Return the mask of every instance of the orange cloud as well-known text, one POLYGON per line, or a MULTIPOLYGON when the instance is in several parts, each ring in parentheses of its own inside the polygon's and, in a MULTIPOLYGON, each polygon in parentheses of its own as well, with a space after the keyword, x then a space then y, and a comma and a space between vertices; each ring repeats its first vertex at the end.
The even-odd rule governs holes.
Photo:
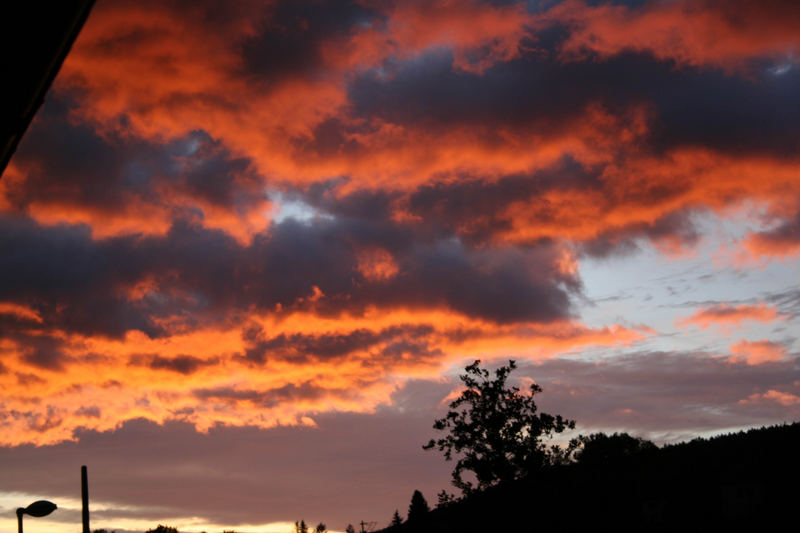
POLYGON ((794 405, 800 404, 800 396, 771 389, 764 393, 754 393, 747 398, 739 401, 740 404, 767 402, 775 402, 787 407, 794 405))
POLYGON ((526 12, 523 4, 491 5, 473 0, 458 2, 436 0, 432 2, 400 2, 382 11, 387 18, 387 24, 358 30, 344 43, 335 43, 339 47, 331 45, 326 51, 328 58, 336 63, 363 68, 378 65, 381 61, 390 56, 400 59, 408 59, 425 51, 438 48, 448 48, 454 51, 453 67, 479 75, 495 63, 507 61, 519 57, 523 47, 522 41, 531 35, 530 25, 534 18, 526 12))
POLYGON ((743 266, 753 262, 762 263, 769 258, 788 259, 799 257, 800 255, 800 216, 796 216, 797 221, 789 222, 771 231, 757 232, 750 233, 743 241, 737 257, 736 265, 743 266))
POLYGON ((0 315, 2 314, 11 315, 23 320, 30 321, 38 323, 42 323, 42 319, 39 313, 35 310, 27 306, 18 304, 11 302, 0 302, 0 315))
MULTIPOLYGON (((651 145, 661 130, 659 111, 644 93, 621 103, 593 89, 573 102, 571 90, 540 94, 535 90, 560 77, 557 68, 578 64, 588 48, 601 61, 630 48, 693 67, 715 66, 735 71, 750 58, 781 54, 797 34, 785 19, 766 32, 767 21, 754 10, 741 32, 715 3, 672 2, 637 9, 569 1, 537 16, 527 12, 523 4, 493 5, 472 2, 403 2, 374 8, 381 16, 317 36, 304 33, 308 20, 277 20, 276 6, 237 2, 223 18, 194 2, 177 9, 161 2, 99 3, 66 61, 55 86, 56 95, 75 102, 56 121, 41 117, 30 132, 63 132, 40 141, 40 153, 16 158, 0 184, 0 215, 15 220, 26 260, 42 273, 17 300, 0 303, 2 318, 35 324, 0 340, 0 445, 45 444, 72 439, 79 428, 108 431, 133 418, 187 421, 203 432, 217 424, 271 427, 281 424, 313 425, 316 414, 335 411, 372 412, 409 378, 430 378, 468 358, 548 358, 590 346, 630 346, 654 332, 646 328, 590 327, 571 317, 570 290, 577 291, 581 247, 603 239, 615 247, 629 238, 648 238, 667 253, 681 252, 694 236, 680 223, 693 209, 721 213, 747 200, 773 211, 800 194, 800 165, 796 158, 685 141, 651 145), (266 190, 289 191, 334 213, 309 225, 274 222, 266 190), (572 32, 561 50, 534 50, 536 31, 557 20, 572 32), (297 64, 269 39, 293 31, 298 39, 297 64), (397 95, 422 106, 414 113, 380 97, 394 80, 397 95), (66 260, 83 253, 93 260, 52 269, 54 249, 66 260), (373 82, 378 104, 358 98, 359 83, 373 82), (407 81, 403 69, 432 66, 448 72, 416 73, 407 81), (62 158, 50 167, 45 164, 59 146, 62 158), (95 160, 90 157, 115 148, 120 152, 95 160), (253 59, 246 50, 266 47, 253 59), (349 213, 345 203, 362 201, 349 213)), ((779 320, 777 309, 764 305, 713 306, 682 320, 680 325, 779 320)), ((785 358, 786 348, 768 341, 741 341, 730 350, 751 365, 785 358)), ((792 240, 776 234, 746 240, 755 253, 795 253, 792 240)), ((573 74, 567 73, 556 87, 573 87, 573 74)))
POLYGON ((800 12, 795 4, 776 1, 759 2, 737 1, 696 1, 656 2, 634 8, 623 5, 608 5, 590 6, 580 0, 568 0, 558 4, 543 15, 539 21, 550 23, 557 21, 568 26, 572 32, 561 50, 566 58, 580 57, 588 52, 605 57, 628 51, 646 51, 663 60, 672 60, 681 65, 720 67, 726 69, 739 69, 748 67, 748 61, 761 57, 782 58, 791 53, 800 42, 800 12))
POLYGON ((201 128, 217 138, 224 138, 227 145, 254 158, 262 170, 289 176, 300 169, 288 155, 292 153, 291 139, 309 136, 313 127, 334 114, 346 103, 344 90, 333 81, 286 78, 266 84, 249 79, 241 71, 240 42, 253 35, 265 9, 253 4, 223 21, 206 19, 202 9, 177 12, 161 4, 136 4, 98 6, 65 63, 59 81, 61 87, 79 86, 90 93, 91 105, 80 110, 80 115, 101 129, 112 128, 116 131, 152 139, 170 139, 201 128), (120 128, 117 118, 127 116, 126 123, 120 128))
POLYGON ((800 194, 800 187, 796 178, 800 170, 796 163, 778 161, 765 157, 723 155, 709 150, 686 148, 658 157, 633 153, 621 162, 606 166, 602 175, 604 189, 581 188, 548 190, 532 198, 509 203, 498 217, 506 222, 506 229, 496 232, 496 238, 509 242, 528 241, 544 238, 564 238, 580 241, 592 239, 608 231, 652 227, 661 218, 686 208, 710 208, 722 212, 737 199, 761 200, 766 203, 779 202, 786 193, 800 194))
POLYGON ((42 331, 42 335, 62 338, 62 369, 43 369, 27 362, 28 349, 22 343, 8 342, 0 346, 4 362, 16 371, 0 373, 3 403, 0 413, 0 443, 7 445, 30 443, 40 445, 73 439, 76 429, 113 430, 129 419, 141 417, 161 423, 170 420, 188 421, 202 432, 216 425, 271 427, 278 425, 311 425, 316 414, 334 411, 371 412, 380 404, 390 402, 390 395, 409 378, 436 378, 443 369, 468 357, 495 358, 541 358, 585 346, 630 344, 643 337, 640 333, 618 326, 595 329, 572 323, 528 324, 501 327, 447 311, 373 310, 364 315, 324 318, 314 314, 252 315, 247 319, 251 329, 214 326, 153 339, 133 330, 120 339, 42 331), (266 350, 259 363, 248 355, 253 350, 266 350), (253 323, 269 334, 251 334, 253 323))
POLYGON ((54 226, 61 224, 86 225, 95 239, 132 235, 165 236, 176 218, 191 219, 199 226, 224 231, 246 246, 255 234, 262 232, 270 225, 272 212, 263 181, 245 160, 234 157, 214 140, 192 132, 165 147, 157 142, 135 143, 128 151, 120 138, 104 139, 100 132, 87 133, 86 127, 72 124, 62 114, 46 115, 34 124, 29 142, 39 142, 38 153, 22 150, 10 166, 0 188, 0 213, 25 214, 43 225, 54 226), (73 153, 77 148, 84 151, 79 158, 73 153))
POLYGON ((93 238, 100 239, 122 235, 140 234, 162 236, 166 234, 173 222, 169 212, 151 204, 129 204, 123 212, 109 210, 92 206, 74 205, 60 205, 54 202, 33 202, 27 206, 27 214, 44 226, 52 226, 60 224, 86 225, 91 231, 93 238))
POLYGON ((786 357, 786 347, 782 344, 766 340, 752 341, 743 340, 730 347, 732 353, 734 353, 737 359, 742 360, 749 365, 756 365, 764 363, 778 361, 786 357))
POLYGON ((757 305, 742 304, 737 306, 726 304, 714 305, 697 311, 690 316, 676 321, 676 326, 681 327, 696 325, 704 329, 714 324, 738 325, 742 322, 750 320, 765 322, 770 322, 787 318, 785 315, 781 315, 774 306, 769 306, 762 302, 757 305))
POLYGON ((800 253, 800 241, 795 241, 787 239, 782 241, 776 241, 771 239, 767 239, 757 234, 753 234, 744 243, 745 250, 754 257, 771 257, 786 258, 797 257, 800 253))
MULTIPOLYGON (((262 185, 303 187, 341 176, 349 178, 338 194, 364 189, 412 191, 431 182, 451 183, 477 175, 491 184, 504 176, 541 171, 568 157, 601 175, 598 188, 544 188, 534 196, 496 206, 494 240, 511 243, 549 239, 590 240, 607 233, 645 230, 679 209, 721 209, 746 199, 771 203, 797 189, 798 163, 763 156, 722 154, 708 148, 682 147, 657 155, 641 148, 657 125, 653 109, 639 101, 612 110, 595 101, 585 102, 568 116, 535 118, 519 125, 476 121, 467 116, 447 124, 425 121, 402 123, 382 116, 359 116, 347 84, 362 69, 390 58, 401 61, 439 46, 454 51, 454 68, 487 77, 490 65, 520 58, 533 27, 557 20, 568 23, 573 32, 566 50, 576 50, 588 43, 606 55, 635 45, 692 63, 724 62, 751 47, 767 23, 755 11, 737 49, 731 23, 715 3, 693 8, 683 2, 639 9, 616 6, 590 7, 580 2, 566 2, 541 15, 527 14, 523 5, 441 4, 401 3, 382 11, 386 22, 354 27, 352 32, 332 34, 315 43, 321 58, 318 76, 279 72, 267 80, 248 73, 242 65, 241 44, 271 30, 270 10, 249 4, 222 21, 209 22, 200 8, 179 13, 159 4, 99 5, 63 67, 56 89, 80 88, 82 105, 71 113, 76 123, 88 123, 100 133, 164 142, 200 129, 225 143, 234 155, 250 159, 262 185), (332 121, 340 127, 338 146, 317 148, 319 131, 332 121), (717 34, 696 28, 717 28, 717 34)), ((131 202, 126 210, 103 210, 51 200, 31 203, 29 213, 43 223, 90 223, 94 236, 103 237, 137 231, 163 235, 176 211, 200 210, 205 227, 224 230, 243 244, 269 225, 269 205, 266 201, 243 207, 214 205, 172 189, 163 189, 161 205, 131 202)), ((773 49, 794 35, 780 16, 775 18, 778 30, 770 30, 755 54, 773 49)), ((654 241, 670 254, 684 251, 682 241, 666 234, 654 241)), ((488 221, 479 217, 460 221, 459 229, 466 234, 488 221)), ((414 213, 398 200, 394 220, 413 219, 414 213)))
MULTIPOLYGON (((303 184, 346 174, 360 186, 389 185, 405 188, 424 182, 437 174, 465 171, 496 174, 531 171, 574 151, 582 154, 581 159, 596 159, 602 152, 595 139, 609 128, 610 115, 592 112, 587 123, 561 123, 560 131, 543 134, 508 131, 491 134, 501 143, 486 139, 486 134, 497 130, 493 125, 480 132, 467 128, 438 132, 349 115, 345 71, 335 72, 323 78, 284 77, 265 85, 241 73, 238 44, 257 30, 246 17, 210 29, 185 13, 175 13, 165 8, 135 5, 99 6, 63 67, 58 86, 64 88, 76 86, 87 92, 86 101, 92 104, 75 111, 75 115, 103 130, 150 139, 172 139, 199 128, 224 141, 235 153, 252 158, 260 173, 273 179, 303 184), (321 153, 297 153, 297 145, 313 141, 315 128, 333 117, 354 130, 346 135, 359 149, 321 153), (126 53, 120 56, 118 43, 124 43, 126 53)), ((481 50, 476 64, 458 54, 455 61, 460 68, 482 70, 491 62, 515 58, 528 21, 522 5, 499 7, 471 2, 466 5, 443 3, 436 6, 401 3, 388 14, 387 33, 372 47, 381 50, 382 57, 405 54, 394 46, 413 53, 436 46, 454 47, 473 58, 472 49, 481 50)))
POLYGON ((383 249, 378 248, 363 251, 359 255, 357 269, 368 281, 379 281, 388 279, 394 276, 398 273, 399 269, 391 254, 387 251, 383 249))

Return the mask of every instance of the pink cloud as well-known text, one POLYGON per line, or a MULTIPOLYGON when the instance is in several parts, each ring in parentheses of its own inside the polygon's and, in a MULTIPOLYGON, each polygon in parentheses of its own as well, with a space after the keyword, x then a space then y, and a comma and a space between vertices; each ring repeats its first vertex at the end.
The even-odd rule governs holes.
POLYGON ((698 310, 690 316, 676 321, 675 326, 680 327, 687 327, 695 324, 704 330, 713 324, 718 324, 730 326, 739 325, 743 322, 750 320, 762 322, 770 322, 787 318, 779 313, 777 309, 762 302, 757 305, 744 304, 735 306, 726 303, 714 305, 698 310))
POLYGON ((744 361, 749 365, 756 365, 768 362, 774 362, 783 359, 786 355, 786 347, 782 344, 766 340, 752 341, 743 340, 730 346, 731 352, 735 354, 736 358, 744 361))
POLYGON ((756 403, 765 401, 770 402, 775 402, 787 407, 794 405, 800 404, 800 396, 789 393, 782 392, 772 389, 771 389, 764 393, 755 393, 740 401, 739 404, 756 403))

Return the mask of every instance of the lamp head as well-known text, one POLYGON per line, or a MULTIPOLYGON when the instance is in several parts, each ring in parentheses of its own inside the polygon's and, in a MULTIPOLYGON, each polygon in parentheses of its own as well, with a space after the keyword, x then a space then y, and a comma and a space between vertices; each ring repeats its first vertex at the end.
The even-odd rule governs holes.
POLYGON ((40 500, 30 504, 27 508, 17 510, 18 513, 24 513, 36 517, 42 517, 48 515, 57 509, 57 505, 49 501, 44 500, 40 500))

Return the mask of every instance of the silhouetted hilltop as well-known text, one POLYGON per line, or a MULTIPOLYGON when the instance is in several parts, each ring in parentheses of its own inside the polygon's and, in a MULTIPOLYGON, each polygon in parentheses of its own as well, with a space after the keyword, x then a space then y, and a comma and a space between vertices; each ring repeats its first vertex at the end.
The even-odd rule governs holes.
POLYGON ((763 530, 771 525, 794 520, 798 494, 797 483, 800 464, 797 451, 800 447, 800 422, 660 447, 645 447, 632 453, 606 454, 600 462, 595 458, 532 473, 523 479, 504 483, 434 509, 423 518, 384 529, 383 533, 531 531, 577 531, 600 530, 628 531, 763 530))

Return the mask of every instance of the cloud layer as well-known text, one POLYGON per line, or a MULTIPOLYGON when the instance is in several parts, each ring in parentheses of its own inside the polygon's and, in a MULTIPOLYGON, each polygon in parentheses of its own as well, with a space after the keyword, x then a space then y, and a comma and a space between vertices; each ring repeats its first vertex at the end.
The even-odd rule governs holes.
MULTIPOLYGON (((795 338, 762 331, 710 348, 644 350, 637 343, 663 341, 667 334, 628 311, 591 325, 581 316, 589 303, 581 271, 591 261, 618 261, 646 248, 676 262, 716 239, 701 220, 736 223, 740 234, 719 253, 725 268, 755 269, 800 258, 799 67, 793 53, 800 44, 800 11, 792 2, 546 2, 469 2, 98 2, 0 185, 0 446, 48 445, 151 427, 150 422, 208 434, 294 426, 307 429, 339 416, 378 414, 398 404, 399 392, 425 379, 431 387, 469 358, 530 360, 530 375, 551 379, 554 403, 589 426, 685 434, 798 415, 795 338), (624 352, 610 361, 589 360, 586 352, 610 347, 624 352), (693 401, 667 414, 677 396, 693 401), (605 393, 614 408, 590 400, 605 393)), ((769 301, 755 293, 749 302, 717 301, 670 318, 680 332, 796 324, 796 300, 769 301)))

